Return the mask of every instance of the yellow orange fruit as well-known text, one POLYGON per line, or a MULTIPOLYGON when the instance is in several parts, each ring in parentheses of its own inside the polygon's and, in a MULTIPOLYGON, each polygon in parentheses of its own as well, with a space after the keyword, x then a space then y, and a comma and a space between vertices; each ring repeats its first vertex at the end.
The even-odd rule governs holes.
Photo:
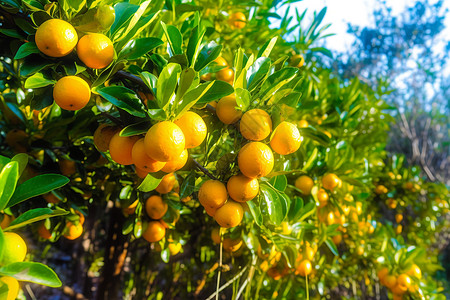
POLYGON ((390 289, 394 288, 397 283, 397 279, 396 276, 392 275, 386 275, 384 278, 384 285, 390 289))
POLYGON ((76 31, 73 26, 69 23, 63 20, 57 19, 50 19, 41 24, 38 28, 36 32, 35 39, 36 45, 40 51, 47 55, 51 57, 62 57, 67 55, 72 52, 76 45, 78 41, 78 37, 76 31))
POLYGON ((178 158, 182 153, 185 149, 185 137, 180 127, 172 122, 168 121, 162 121, 152 126, 148 131, 145 136, 145 148, 148 156, 149 156, 155 160, 163 162, 167 162, 178 158))
POLYGON ((411 283, 411 278, 406 274, 400 274, 397 279, 397 284, 406 289, 410 287, 411 283))
POLYGON ((148 156, 145 150, 144 137, 135 142, 132 148, 132 154, 131 152, 132 160, 133 164, 139 169, 148 173, 152 172, 156 172, 162 169, 166 164, 165 162, 156 161, 152 157, 148 156))
POLYGON ((182 168, 183 168, 187 161, 189 156, 187 149, 185 149, 177 159, 173 160, 167 162, 161 170, 164 172, 169 173, 174 172, 182 168))
POLYGON ((90 33, 85 35, 79 40, 76 48, 77 54, 80 59, 86 66, 90 68, 99 69, 107 67, 113 60, 114 56, 114 48, 112 43, 110 39, 104 35, 97 33, 90 33))
POLYGON ((314 182, 309 176, 303 175, 299 177, 298 177, 295 182, 295 186, 299 189, 300 189, 303 195, 310 195, 311 193, 311 191, 314 185, 314 182))
POLYGON ((321 207, 325 206, 328 202, 329 197, 327 192, 323 189, 320 189, 317 194, 317 198, 319 202, 320 206, 321 207))
POLYGON ((17 297, 19 293, 20 287, 19 283, 15 278, 8 276, 2 276, 4 277, 0 277, 0 281, 8 287, 8 291, 6 294, 2 294, 3 296, 4 297, 6 296, 6 298, 2 298, 4 300, 15 300, 17 297))
POLYGON ((224 238, 223 241, 223 249, 226 251, 230 252, 234 252, 240 249, 243 244, 243 240, 240 238, 234 239, 228 238, 224 238))
POLYGON ((289 122, 283 121, 277 127, 274 131, 273 135, 271 139, 270 144, 272 150, 281 155, 287 155, 293 153, 298 150, 301 144, 302 138, 299 131, 295 125, 289 122))
POLYGON ((193 112, 189 111, 184 114, 177 120, 173 122, 178 125, 183 132, 185 137, 185 147, 189 149, 189 148, 193 148, 199 146, 203 141, 206 137, 207 133, 207 128, 205 123, 201 117, 197 114, 193 112))
POLYGON ((38 228, 38 233, 41 238, 46 239, 50 239, 52 235, 52 233, 45 227, 45 223, 43 222, 42 221, 38 228))
POLYGON ((227 186, 227 190, 230 197, 234 200, 238 202, 245 202, 250 200, 254 198, 258 194, 259 190, 259 181, 255 178, 249 178, 241 174, 230 177, 228 181, 227 186))
POLYGON ((378 271, 377 274, 378 277, 381 283, 384 284, 384 279, 389 273, 389 269, 386 267, 384 267, 378 271))
POLYGON ((233 69, 229 68, 225 68, 220 70, 216 73, 216 79, 219 80, 221 80, 230 83, 233 81, 234 77, 234 73, 233 69))
POLYGON ((217 180, 208 180, 202 184, 198 193, 198 198, 200 203, 207 209, 216 209, 222 206, 226 201, 228 197, 227 190, 224 184, 217 180))
POLYGON ((240 123, 240 131, 244 138, 248 140, 255 141, 260 141, 268 137, 272 130, 272 122, 269 114, 263 110, 259 109, 251 109, 243 114, 240 123))
POLYGON ((272 171, 274 164, 274 159, 273 154, 271 150, 267 145, 260 142, 250 142, 241 148, 238 155, 238 163, 241 173, 247 177, 252 178, 256 178, 263 177, 267 175, 272 171))
POLYGON ((11 232, 4 232, 4 250, 3 255, 1 258, 0 265, 5 265, 11 263, 24 261, 27 251, 27 246, 25 242, 18 234, 11 232))
POLYGON ((402 295, 407 292, 407 288, 398 284, 396 284, 392 289, 391 287, 391 291, 393 294, 402 295))
POLYGON ((146 229, 142 235, 144 239, 148 241, 149 242, 157 242, 164 238, 166 230, 162 223, 159 221, 150 221, 146 229))
POLYGON ((221 239, 220 236, 220 228, 216 228, 218 227, 214 228, 211 232, 211 238, 214 244, 220 244, 221 239))
POLYGON ((229 25, 233 28, 237 29, 241 29, 245 27, 246 25, 246 17, 244 13, 240 12, 236 12, 232 14, 231 14, 228 20, 229 25))
POLYGON ((58 80, 53 89, 53 97, 56 104, 63 109, 73 111, 81 109, 86 106, 90 99, 91 95, 91 91, 89 86, 87 82, 81 78, 77 76, 65 76, 58 80))
POLYGON ((163 201, 162 197, 161 197, 157 195, 152 195, 146 200, 145 207, 147 214, 150 218, 155 219, 155 220, 160 219, 164 216, 168 209, 168 207, 167 203, 163 201))
POLYGON ((169 173, 163 177, 161 182, 159 184, 155 190, 160 193, 162 194, 166 194, 170 192, 174 187, 177 182, 175 175, 173 173, 169 173))
POLYGON ((122 209, 124 213, 124 214, 129 215, 130 215, 134 214, 137 206, 139 202, 139 200, 134 201, 132 204, 128 205, 130 206, 125 207, 122 209))
POLYGON ((301 128, 306 128, 310 125, 309 124, 307 120, 300 120, 298 123, 298 127, 301 128))
POLYGON ((98 150, 102 152, 105 152, 109 150, 109 144, 112 138, 118 130, 118 128, 114 126, 112 126, 105 124, 101 124, 96 130, 93 135, 93 141, 98 150))
POLYGON ((332 191, 335 188, 339 186, 340 179, 339 178, 336 174, 332 173, 328 173, 322 177, 322 184, 324 188, 332 191))
POLYGON ((83 227, 81 223, 79 223, 76 225, 71 222, 67 222, 66 225, 63 235, 66 239, 70 240, 74 240, 78 238, 82 235, 83 231, 83 227))
POLYGON ((396 222, 399 223, 403 220, 403 215, 401 214, 396 214, 395 217, 396 222))
POLYGON ((296 273, 304 277, 308 276, 312 271, 312 266, 311 262, 307 259, 302 260, 296 269, 296 273))
POLYGON ((221 227, 230 228, 237 226, 240 224, 243 218, 244 212, 242 205, 240 203, 230 200, 228 200, 225 204, 217 209, 214 215, 216 221, 221 227))
POLYGON ((204 208, 206 212, 209 216, 214 217, 215 214, 218 208, 212 208, 208 206, 204 206, 204 208))
POLYGON ((124 165, 129 165, 133 164, 132 154, 132 150, 139 137, 135 136, 124 137, 119 135, 118 131, 111 139, 109 146, 110 155, 113 160, 117 163, 124 165))
POLYGON ((169 251, 172 256, 174 256, 179 253, 182 247, 181 243, 170 243, 168 246, 169 251))
POLYGON ((3 218, 0 224, 0 228, 4 229, 4 228, 8 227, 10 223, 14 220, 14 216, 11 216, 7 214, 3 214, 3 218))
POLYGON ((416 264, 413 264, 409 270, 408 270, 406 274, 412 277, 414 277, 418 279, 421 279, 422 275, 421 270, 416 264))
POLYGON ((228 66, 227 61, 222 57, 220 56, 218 57, 214 60, 215 64, 216 62, 218 66, 222 66, 224 67, 228 66))
POLYGON ((232 124, 236 122, 240 119, 242 115, 242 111, 236 109, 237 105, 237 103, 234 95, 229 95, 219 100, 216 107, 216 112, 217 116, 220 120, 222 122, 225 124, 232 124))

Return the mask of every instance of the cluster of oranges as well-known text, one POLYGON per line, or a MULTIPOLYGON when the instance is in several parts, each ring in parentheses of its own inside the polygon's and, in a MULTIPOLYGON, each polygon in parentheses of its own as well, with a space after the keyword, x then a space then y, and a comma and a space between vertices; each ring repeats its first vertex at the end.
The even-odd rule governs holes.
MULTIPOLYGON (((27 252, 27 246, 25 242, 18 234, 11 232, 3 232, 4 241, 3 250, 3 254, 0 260, 0 266, 6 265, 17 262, 21 262, 25 259, 27 252)), ((12 299, 16 299, 18 295, 20 287, 18 282, 15 278, 8 276, 0 276, 0 281, 8 287, 7 298, 8 300, 12 299)))
MULTIPOLYGON (((113 45, 110 39, 104 35, 99 33, 87 33, 78 40, 78 34, 74 27, 69 23, 60 19, 50 19, 41 24, 36 31, 35 40, 38 49, 47 56, 57 58, 63 57, 70 54, 76 47, 76 52, 79 59, 88 67, 94 69, 101 69, 106 67, 113 61, 115 53, 113 45)), ((91 94, 90 88, 87 82, 79 76, 64 76, 58 80, 53 89, 53 96, 55 101, 61 108, 74 111, 83 108, 89 102, 91 94)))
POLYGON ((413 282, 416 280, 420 280, 422 276, 421 270, 415 263, 405 272, 396 275, 394 274, 390 274, 389 269, 385 267, 379 270, 377 274, 381 284, 387 287, 393 294, 393 299, 398 300, 403 299, 403 295, 408 292, 414 294, 418 292, 418 285, 413 282))
POLYGON ((215 62, 217 66, 222 68, 214 74, 210 73, 202 74, 201 79, 205 81, 209 81, 213 79, 213 75, 215 75, 215 79, 219 80, 224 81, 230 84, 233 84, 234 76, 234 70, 229 66, 227 62, 223 57, 219 56, 213 61, 215 62))

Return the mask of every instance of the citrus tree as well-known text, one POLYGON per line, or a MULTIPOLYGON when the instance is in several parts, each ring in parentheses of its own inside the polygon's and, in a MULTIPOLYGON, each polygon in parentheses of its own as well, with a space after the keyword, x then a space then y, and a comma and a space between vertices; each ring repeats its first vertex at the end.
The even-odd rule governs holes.
MULTIPOLYGON (((49 274, 44 279, 34 274, 30 260, 39 260, 51 266, 62 280, 64 294, 91 299, 228 298, 232 299, 365 298, 445 299, 445 281, 436 281, 435 272, 440 269, 437 246, 430 254, 425 251, 436 243, 435 233, 447 225, 448 188, 423 181, 416 169, 403 168, 399 157, 390 158, 385 150, 391 107, 382 100, 388 91, 376 90, 356 79, 342 80, 322 63, 332 52, 318 45, 329 25, 321 26, 326 9, 314 14, 311 24, 304 25, 306 10, 290 18, 288 1, 236 2, 133 1, 113 3, 109 1, 27 1, 9 0, 1 2, 2 24, 0 36, 3 47, 1 55, 1 153, 6 156, 0 183, 3 237, 17 229, 16 241, 36 245, 36 253, 28 255, 22 250, 19 264, 0 261, 1 291, 13 300, 20 293, 16 279, 56 287, 62 284, 49 268, 39 264, 49 274), (18 190, 27 195, 28 202, 12 201, 18 190), (52 259, 63 254, 74 257, 72 261, 59 262, 52 259), (278 28, 269 28, 271 18, 280 20, 278 28), (288 7, 285 16, 276 14, 282 6, 288 7), (16 181, 22 182, 13 193, 16 181)), ((44 299, 56 291, 37 287, 33 293, 44 299)), ((11 243, 2 242, 0 254, 12 255, 11 243)))

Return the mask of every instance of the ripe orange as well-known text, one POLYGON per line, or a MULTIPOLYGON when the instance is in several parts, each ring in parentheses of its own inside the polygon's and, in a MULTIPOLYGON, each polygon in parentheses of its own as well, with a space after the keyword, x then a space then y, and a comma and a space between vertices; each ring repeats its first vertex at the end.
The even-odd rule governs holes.
POLYGON ((125 207, 122 209, 123 213, 127 215, 131 215, 135 213, 136 208, 139 202, 139 200, 137 200, 135 201, 127 207, 125 207))
POLYGON ((399 223, 403 220, 403 215, 401 214, 396 214, 395 217, 396 222, 399 223))
POLYGON ((101 124, 96 130, 93 135, 93 141, 98 150, 102 152, 105 152, 109 150, 109 144, 111 140, 114 135, 118 130, 116 127, 105 124, 101 124))
POLYGON ((324 188, 332 191, 335 188, 339 186, 340 179, 339 178, 336 174, 332 173, 328 173, 322 177, 322 184, 324 188))
POLYGON ((397 279, 397 284, 401 286, 402 287, 406 288, 406 289, 410 287, 411 283, 411 278, 406 274, 400 274, 397 279))
POLYGON ((112 138, 109 145, 109 149, 111 158, 117 163, 124 165, 129 165, 133 164, 132 154, 132 150, 139 137, 135 136, 123 137, 119 135, 118 131, 112 138))
POLYGON ((388 192, 388 189, 383 185, 377 185, 375 189, 375 193, 381 195, 379 194, 384 194, 388 192))
POLYGON ((168 121, 164 121, 156 124, 151 127, 148 131, 145 136, 145 148, 148 156, 149 156, 155 160, 163 162, 167 162, 178 158, 185 149, 185 137, 180 127, 172 122, 168 121))
POLYGON ((251 109, 243 114, 240 123, 240 131, 244 138, 248 140, 256 141, 260 141, 266 138, 271 133, 272 129, 272 122, 269 114, 263 110, 259 109, 251 109))
POLYGON ((402 233, 402 229, 403 229, 402 225, 399 224, 395 229, 396 229, 396 234, 399 235, 402 233))
POLYGON ((212 208, 208 206, 204 206, 204 208, 206 212, 209 216, 214 217, 215 214, 218 208, 212 208))
POLYGON ((358 246, 356 250, 357 255, 361 256, 363 255, 365 251, 363 246, 358 246))
POLYGON ((145 148, 144 137, 135 142, 132 148, 132 154, 131 152, 132 160, 133 164, 139 169, 147 173, 156 172, 162 169, 167 163, 158 161, 157 161, 147 155, 145 148))
POLYGON ((254 198, 258 194, 259 190, 259 181, 255 178, 249 178, 241 174, 230 177, 228 181, 227 186, 227 190, 230 197, 234 200, 238 202, 245 202, 250 200, 254 198))
POLYGON ((199 201, 206 209, 210 209, 210 211, 222 206, 226 201, 228 197, 227 190, 224 184, 217 180, 208 180, 202 184, 198 193, 198 197, 199 201))
POLYGON ((207 128, 205 123, 201 117, 197 114, 188 110, 181 118, 173 122, 178 125, 183 132, 185 137, 185 147, 189 149, 189 148, 193 148, 199 146, 203 141, 206 137, 207 133, 207 128))
POLYGON ((396 276, 392 275, 386 275, 384 278, 384 284, 387 288, 391 289, 394 288, 397 283, 397 279, 396 276))
POLYGON ((225 68, 220 70, 216 73, 216 78, 217 80, 221 80, 227 82, 231 84, 234 78, 234 73, 233 69, 229 68, 225 68))
POLYGON ((171 173, 183 168, 187 161, 189 156, 187 149, 185 149, 177 159, 173 160, 167 162, 161 170, 164 172, 169 173, 171 173))
POLYGON ((296 179, 295 184, 296 187, 301 190, 303 195, 310 195, 311 193, 311 191, 314 185, 314 182, 309 176, 303 175, 296 179))
POLYGON ((407 291, 407 287, 406 289, 405 287, 398 284, 396 284, 392 289, 391 287, 391 291, 393 294, 402 295, 407 291))
POLYGON ((159 184, 155 190, 160 193, 163 194, 169 193, 174 187, 177 182, 175 175, 173 173, 169 173, 163 177, 161 182, 159 184))
POLYGON ((303 56, 299 54, 295 54, 297 55, 293 55, 290 59, 290 64, 295 67, 300 68, 303 66, 305 61, 303 56))
POLYGON ((63 235, 66 239, 70 240, 74 240, 78 238, 82 235, 83 231, 83 227, 80 221, 77 225, 76 225, 71 222, 67 222, 66 225, 63 235))
POLYGON ((317 198, 320 204, 319 207, 324 207, 328 202, 329 197, 327 192, 323 189, 320 189, 317 194, 317 198))
POLYGON ((414 277, 418 279, 421 279, 422 275, 421 270, 416 264, 413 264, 409 270, 408 270, 406 274, 412 277, 414 277))
POLYGON ((52 233, 45 227, 45 222, 41 222, 40 226, 39 224, 38 232, 39 236, 44 239, 50 239, 52 237, 52 233))
POLYGON ((241 172, 246 176, 250 178, 256 178, 263 177, 267 175, 272 171, 274 164, 274 158, 272 152, 268 146, 260 142, 250 142, 240 149, 238 156, 238 164, 241 172))
POLYGON ((162 223, 159 221, 150 221, 148 224, 147 228, 142 235, 144 239, 148 241, 149 242, 156 242, 161 240, 165 236, 165 232, 166 230, 162 223))
POLYGON ((246 15, 241 12, 235 12, 229 17, 228 22, 230 26, 237 29, 241 29, 245 27, 246 25, 246 15))
POLYGON ((81 78, 77 76, 65 76, 58 80, 53 89, 53 96, 55 103, 63 109, 73 111, 81 109, 86 106, 90 99, 91 95, 90 88, 86 81, 81 78))
POLYGON ((332 239, 335 245, 339 245, 342 241, 342 235, 340 234, 333 236, 332 239))
POLYGON ((11 232, 4 232, 4 248, 3 257, 1 258, 0 265, 4 265, 16 262, 20 262, 24 261, 27 251, 27 246, 25 242, 18 234, 11 232))
POLYGON ((301 136, 296 126, 290 122, 282 121, 277 127, 274 131, 273 135, 271 139, 270 144, 272 150, 281 155, 287 155, 293 153, 298 150, 301 144, 303 138, 301 136))
POLYGON ((300 120, 298 123, 298 127, 301 128, 307 128, 309 125, 308 121, 304 120, 300 120))
POLYGON ((230 252, 234 252, 240 249, 243 244, 243 240, 240 238, 234 239, 228 238, 224 238, 223 241, 223 249, 226 251, 230 252))
POLYGON ((86 66, 90 68, 99 69, 107 67, 112 61, 114 57, 114 48, 112 43, 110 39, 103 34, 95 33, 91 33, 86 35, 85 35, 78 41, 77 48, 77 54, 80 59, 86 66))
POLYGON ((237 105, 236 100, 234 95, 229 95, 219 100, 216 107, 216 112, 217 116, 220 120, 222 122, 225 124, 232 124, 236 122, 240 119, 242 115, 242 111, 236 109, 237 105))
POLYGON ((242 205, 240 203, 230 200, 228 200, 225 204, 216 210, 214 217, 217 223, 222 227, 229 228, 234 227, 240 224, 243 218, 244 212, 242 205))
POLYGON ((50 19, 41 24, 38 28, 36 32, 35 39, 36 45, 40 51, 47 55, 51 57, 62 57, 67 55, 72 52, 76 45, 78 41, 78 37, 76 31, 72 25, 65 21, 58 19, 50 19))
POLYGON ((399 294, 393 294, 393 300, 402 300, 403 299, 403 295, 399 294))
POLYGON ((14 220, 14 216, 11 216, 7 214, 3 214, 3 218, 0 224, 0 228, 4 229, 4 228, 8 227, 10 223, 14 220))
POLYGON ((136 175, 140 178, 144 179, 144 178, 150 173, 145 170, 140 169, 136 167, 135 169, 136 175))
POLYGON ((218 227, 214 228, 211 232, 211 238, 214 244, 220 244, 220 239, 221 241, 220 234, 220 228, 216 228, 218 227))
POLYGON ((228 66, 227 61, 222 57, 220 56, 218 57, 213 61, 216 62, 218 66, 222 66, 224 67, 228 66))
POLYGON ((172 256, 173 256, 179 253, 182 247, 181 243, 170 243, 168 246, 169 251, 172 256))
POLYGON ((163 201, 162 197, 161 197, 157 195, 152 195, 146 200, 145 207, 147 214, 150 218, 155 219, 155 220, 160 219, 164 216, 168 209, 168 207, 167 203, 163 201))
POLYGON ((308 259, 304 259, 306 260, 301 261, 297 268, 296 269, 296 274, 298 274, 301 276, 305 277, 309 275, 312 271, 312 267, 311 263, 308 259))
POLYGON ((377 272, 377 275, 381 283, 384 284, 383 281, 384 283, 384 278, 388 275, 389 271, 387 267, 385 267, 381 269, 377 272))
POLYGON ((19 289, 20 289, 19 283, 15 278, 8 276, 2 276, 4 277, 0 277, 0 281, 4 284, 6 284, 8 288, 8 290, 7 294, 4 294, 2 295, 7 297, 3 299, 6 300, 15 300, 17 297, 19 293, 19 289))

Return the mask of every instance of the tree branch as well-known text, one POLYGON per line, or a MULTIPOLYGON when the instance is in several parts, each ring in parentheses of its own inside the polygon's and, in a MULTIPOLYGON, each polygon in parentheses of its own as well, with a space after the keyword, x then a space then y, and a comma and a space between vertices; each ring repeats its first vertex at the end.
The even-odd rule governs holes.
POLYGON ((115 77, 116 76, 120 78, 128 80, 140 86, 148 92, 151 92, 149 88, 141 78, 135 75, 129 73, 125 71, 120 70, 115 73, 115 77))
POLYGON ((201 165, 197 160, 193 159, 192 159, 196 167, 201 171, 207 176, 211 179, 216 180, 218 180, 215 176, 211 174, 208 170, 201 165))

